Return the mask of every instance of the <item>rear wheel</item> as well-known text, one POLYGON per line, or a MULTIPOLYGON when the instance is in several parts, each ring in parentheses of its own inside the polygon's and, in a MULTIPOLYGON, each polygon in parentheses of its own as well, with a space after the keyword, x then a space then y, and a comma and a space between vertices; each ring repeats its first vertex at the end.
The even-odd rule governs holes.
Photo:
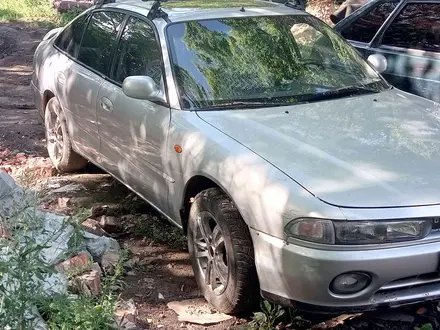
POLYGON ((226 313, 237 313, 252 308, 259 300, 259 288, 257 275, 254 262, 254 251, 248 227, 241 217, 238 211, 228 196, 221 189, 213 188, 199 193, 191 207, 188 228, 188 245, 193 268, 198 285, 206 300, 221 312, 226 313))
POLYGON ((47 148, 50 158, 56 169, 61 173, 73 172, 84 168, 88 161, 75 152, 72 148, 70 138, 68 132, 67 125, 64 113, 58 101, 55 97, 50 99, 46 106, 45 113, 45 125, 47 148))

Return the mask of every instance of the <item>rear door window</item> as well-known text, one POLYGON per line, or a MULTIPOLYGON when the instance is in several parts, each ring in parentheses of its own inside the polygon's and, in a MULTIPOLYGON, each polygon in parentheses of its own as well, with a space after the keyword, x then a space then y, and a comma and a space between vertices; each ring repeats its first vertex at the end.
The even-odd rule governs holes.
POLYGON ((56 40, 55 43, 56 46, 63 51, 76 58, 78 54, 79 49, 81 41, 89 16, 87 15, 83 15, 74 21, 65 29, 61 33, 56 40))
POLYGON ((398 3, 394 2, 387 2, 379 4, 370 11, 362 16, 358 17, 355 21, 350 24, 341 31, 341 35, 345 38, 349 40, 361 42, 366 43, 370 43, 373 38, 378 31, 392 12, 396 7, 398 3))
POLYGON ((385 33, 382 41, 382 45, 421 50, 440 53, 440 3, 410 3, 401 11, 385 33))
POLYGON ((84 34, 81 45, 78 57, 79 61, 93 69, 103 74, 108 75, 112 59, 112 53, 117 41, 118 33, 122 27, 125 16, 125 14, 111 11, 100 11, 94 13, 91 18, 84 34))

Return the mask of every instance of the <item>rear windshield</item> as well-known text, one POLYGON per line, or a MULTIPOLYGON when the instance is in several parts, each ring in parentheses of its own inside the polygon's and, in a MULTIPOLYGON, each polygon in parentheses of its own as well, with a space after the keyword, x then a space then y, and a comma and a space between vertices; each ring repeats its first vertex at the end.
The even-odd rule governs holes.
POLYGON ((339 36, 329 27, 313 17, 304 15, 293 15, 289 16, 276 16, 227 18, 192 21, 172 24, 167 29, 173 67, 183 108, 191 110, 206 110, 220 108, 231 108, 242 105, 275 106, 320 100, 327 97, 347 96, 347 91, 377 92, 389 87, 380 77, 343 38, 339 36))

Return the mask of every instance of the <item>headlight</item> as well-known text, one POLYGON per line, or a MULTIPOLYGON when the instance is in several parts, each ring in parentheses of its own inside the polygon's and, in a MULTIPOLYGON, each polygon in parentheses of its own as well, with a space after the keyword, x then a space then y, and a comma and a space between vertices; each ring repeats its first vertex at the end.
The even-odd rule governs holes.
POLYGON ((387 243, 421 239, 430 233, 432 223, 430 219, 387 220, 369 221, 334 221, 322 219, 308 218, 301 218, 292 221, 286 226, 285 231, 287 236, 309 241, 317 242, 325 244, 350 245, 387 243))

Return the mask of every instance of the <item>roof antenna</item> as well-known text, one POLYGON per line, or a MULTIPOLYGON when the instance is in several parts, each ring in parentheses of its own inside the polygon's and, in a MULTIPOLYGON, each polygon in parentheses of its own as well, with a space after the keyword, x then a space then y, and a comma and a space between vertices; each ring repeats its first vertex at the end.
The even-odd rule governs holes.
POLYGON ((243 5, 240 10, 240 12, 245 12, 245 9, 243 5))

